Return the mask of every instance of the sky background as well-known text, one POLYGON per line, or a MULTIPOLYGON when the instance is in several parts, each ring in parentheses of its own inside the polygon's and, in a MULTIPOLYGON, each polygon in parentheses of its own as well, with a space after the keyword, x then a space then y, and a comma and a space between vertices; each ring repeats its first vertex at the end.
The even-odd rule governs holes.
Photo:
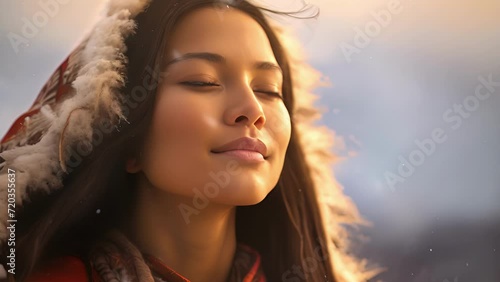
MULTIPOLYGON (((327 109, 320 123, 334 129, 340 141, 336 153, 346 158, 333 167, 339 181, 358 206, 363 215, 375 225, 365 231, 372 239, 361 252, 387 263, 409 260, 405 267, 384 278, 390 281, 452 281, 456 277, 461 281, 500 281, 500 271, 481 262, 499 258, 500 248, 500 172, 500 85, 487 99, 479 102, 475 110, 465 111, 468 116, 456 129, 442 117, 447 111, 472 99, 480 76, 500 83, 500 0, 459 1, 455 0, 386 1, 378 0, 309 0, 309 4, 318 6, 321 14, 317 20, 288 20, 284 23, 294 25, 308 55, 308 61, 331 81, 333 87, 317 89, 321 98, 317 104, 327 109), (386 178, 387 173, 397 174, 402 161, 420 148, 414 142, 430 138, 434 129, 442 129, 447 138, 445 142, 437 144, 434 153, 425 156, 422 164, 414 167, 414 172, 391 188, 386 178), (443 250, 441 257, 447 264, 428 264, 439 258, 441 245, 458 235, 464 237, 453 246, 472 249, 453 256, 452 264, 443 250), (393 254, 392 258, 376 254, 395 247, 410 251, 393 254), (365 28, 372 31, 363 44, 356 40, 365 28), (383 25, 376 23, 375 18, 383 13, 390 16, 383 25), (346 46, 357 48, 355 53, 346 56, 346 46), (411 260, 418 255, 425 263, 411 260), (396 13, 390 7, 396 3, 399 7, 396 13), (471 228, 479 231, 469 234, 471 228)), ((10 32, 22 35, 24 20, 34 21, 33 16, 43 10, 41 4, 49 1, 7 1, 0 2, 0 135, 4 135, 13 121, 28 108, 49 76, 91 28, 104 6, 103 0, 67 1, 56 5, 58 9, 25 45, 19 46, 16 52, 7 36, 10 32)), ((288 10, 300 7, 300 0, 261 1, 277 9, 288 10)))

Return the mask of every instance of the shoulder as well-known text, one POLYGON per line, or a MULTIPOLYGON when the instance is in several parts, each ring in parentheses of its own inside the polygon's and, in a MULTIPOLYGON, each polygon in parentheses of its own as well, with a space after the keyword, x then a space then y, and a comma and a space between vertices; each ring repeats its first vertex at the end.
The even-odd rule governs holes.
POLYGON ((78 282, 88 282, 90 281, 86 266, 83 260, 78 257, 67 255, 69 256, 64 256, 53 259, 46 263, 42 265, 40 269, 31 274, 25 282, 44 282, 48 281, 55 282, 71 281, 78 282))

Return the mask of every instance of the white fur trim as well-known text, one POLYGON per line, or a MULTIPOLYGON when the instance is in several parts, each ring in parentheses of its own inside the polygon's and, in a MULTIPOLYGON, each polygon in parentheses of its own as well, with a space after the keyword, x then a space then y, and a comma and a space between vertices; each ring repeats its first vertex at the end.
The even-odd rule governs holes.
POLYGON ((63 102, 61 106, 50 113, 45 109, 31 119, 42 122, 50 119, 50 125, 40 141, 33 145, 18 147, 2 152, 1 156, 5 159, 0 175, 0 240, 3 244, 7 238, 7 187, 8 179, 5 174, 9 168, 16 170, 16 204, 21 205, 29 198, 27 189, 45 190, 48 194, 53 190, 61 188, 64 173, 59 161, 59 143, 63 129, 68 121, 69 125, 64 133, 64 139, 68 144, 77 140, 90 143, 93 131, 91 125, 94 120, 124 118, 121 111, 117 89, 123 85, 124 81, 121 75, 125 66, 124 57, 120 56, 125 50, 124 37, 130 34, 135 28, 134 16, 143 9, 149 1, 143 0, 113 0, 108 3, 108 14, 95 25, 98 26, 86 41, 85 47, 82 51, 81 66, 77 78, 73 83, 74 95, 63 102), (84 109, 77 112, 69 118, 74 109, 84 109), (105 112, 99 109, 108 109, 105 112))

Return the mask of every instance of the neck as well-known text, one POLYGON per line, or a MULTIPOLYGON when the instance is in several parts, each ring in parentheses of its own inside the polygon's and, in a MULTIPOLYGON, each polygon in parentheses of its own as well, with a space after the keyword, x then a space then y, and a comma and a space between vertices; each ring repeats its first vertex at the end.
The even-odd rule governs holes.
POLYGON ((210 202, 204 209, 196 209, 199 213, 191 213, 187 221, 180 210, 180 206, 186 205, 194 209, 192 198, 173 195, 152 187, 137 187, 139 190, 134 213, 129 232, 132 238, 141 251, 161 259, 166 265, 191 281, 195 282, 214 281, 225 281, 229 274, 236 249, 235 220, 235 207, 218 205, 210 202))

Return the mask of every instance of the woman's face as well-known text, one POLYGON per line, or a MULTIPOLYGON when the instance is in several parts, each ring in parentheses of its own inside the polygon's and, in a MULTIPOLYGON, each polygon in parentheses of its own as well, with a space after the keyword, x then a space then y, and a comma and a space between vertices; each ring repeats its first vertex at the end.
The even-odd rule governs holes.
POLYGON ((268 39, 262 27, 249 16, 235 9, 217 10, 213 8, 202 8, 189 14, 181 20, 171 37, 166 51, 167 65, 163 72, 163 80, 158 90, 152 124, 135 171, 142 170, 145 177, 154 188, 180 196, 197 197, 198 205, 203 206, 204 199, 214 203, 229 205, 251 205, 262 201, 277 183, 284 163, 285 153, 289 143, 291 131, 290 116, 281 98, 283 77, 273 53, 268 39), (267 148, 266 152, 254 152, 259 148, 249 144, 238 144, 224 148, 225 144, 243 137, 261 140, 267 148))

